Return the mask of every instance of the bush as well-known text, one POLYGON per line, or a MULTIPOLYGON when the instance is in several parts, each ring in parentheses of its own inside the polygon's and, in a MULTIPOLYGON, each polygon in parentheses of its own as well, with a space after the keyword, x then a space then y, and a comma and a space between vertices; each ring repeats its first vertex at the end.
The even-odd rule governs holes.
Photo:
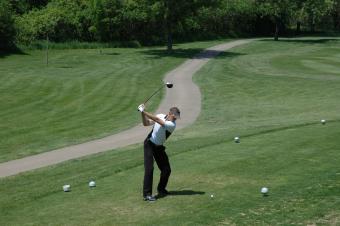
POLYGON ((29 44, 36 40, 46 39, 48 34, 50 41, 62 42, 72 40, 81 40, 81 34, 83 30, 81 18, 85 15, 81 15, 83 5, 79 5, 72 1, 59 1, 49 3, 46 8, 40 9, 34 9, 28 13, 21 16, 16 19, 15 23, 18 31, 17 40, 20 43, 29 44))

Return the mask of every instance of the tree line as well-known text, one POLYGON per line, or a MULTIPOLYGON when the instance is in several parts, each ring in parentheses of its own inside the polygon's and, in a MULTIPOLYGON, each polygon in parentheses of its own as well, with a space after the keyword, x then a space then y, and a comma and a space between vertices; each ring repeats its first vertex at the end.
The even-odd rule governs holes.
POLYGON ((290 33, 299 34, 306 31, 312 32, 319 31, 340 31, 340 0, 0 0, 0 49, 9 49, 18 44, 28 45, 36 41, 48 39, 55 42, 78 41, 94 42, 135 41, 143 45, 166 44, 171 50, 173 40, 194 40, 223 37, 236 37, 273 35, 277 41, 279 35, 290 33))

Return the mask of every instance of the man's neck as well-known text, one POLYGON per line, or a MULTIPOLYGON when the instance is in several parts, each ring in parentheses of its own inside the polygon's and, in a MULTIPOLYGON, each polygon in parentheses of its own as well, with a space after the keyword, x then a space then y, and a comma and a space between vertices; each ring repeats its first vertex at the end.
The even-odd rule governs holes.
POLYGON ((167 114, 165 118, 165 120, 175 122, 175 118, 167 114))

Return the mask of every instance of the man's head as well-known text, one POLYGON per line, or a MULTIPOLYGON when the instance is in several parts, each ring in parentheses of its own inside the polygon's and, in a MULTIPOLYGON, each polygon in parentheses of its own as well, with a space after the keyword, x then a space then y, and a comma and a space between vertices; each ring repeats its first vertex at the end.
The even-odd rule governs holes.
POLYGON ((173 118, 175 120, 180 118, 180 111, 177 107, 173 107, 171 108, 170 108, 169 112, 169 116, 173 118))

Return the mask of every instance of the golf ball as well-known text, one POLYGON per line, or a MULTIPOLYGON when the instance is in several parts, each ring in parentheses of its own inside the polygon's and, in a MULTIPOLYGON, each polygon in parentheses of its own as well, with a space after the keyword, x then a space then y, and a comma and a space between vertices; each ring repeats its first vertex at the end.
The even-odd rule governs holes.
POLYGON ((322 124, 325 124, 326 122, 325 118, 324 120, 323 118, 321 121, 322 124))
POLYGON ((269 188, 263 187, 261 189, 261 193, 263 194, 267 194, 269 190, 267 189, 269 188))
POLYGON ((89 183, 89 187, 95 187, 96 185, 95 181, 90 181, 89 183))
POLYGON ((215 196, 212 194, 209 196, 212 198, 215 196))
POLYGON ((64 185, 63 188, 64 193, 65 192, 69 192, 71 190, 71 186, 69 185, 64 185))
POLYGON ((239 137, 235 137, 234 140, 236 143, 240 143, 240 138, 239 137))

